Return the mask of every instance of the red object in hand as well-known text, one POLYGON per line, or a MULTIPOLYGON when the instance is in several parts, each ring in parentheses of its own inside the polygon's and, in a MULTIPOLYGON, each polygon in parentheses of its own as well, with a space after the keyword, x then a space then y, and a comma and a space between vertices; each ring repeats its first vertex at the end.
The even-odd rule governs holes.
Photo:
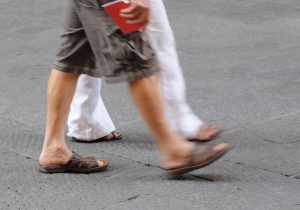
POLYGON ((134 32, 140 30, 144 28, 144 25, 142 24, 131 24, 127 23, 127 19, 123 17, 120 16, 120 10, 124 9, 130 6, 131 3, 129 1, 123 0, 117 0, 112 2, 104 4, 102 6, 105 11, 113 20, 123 33, 126 34, 132 32, 134 32))

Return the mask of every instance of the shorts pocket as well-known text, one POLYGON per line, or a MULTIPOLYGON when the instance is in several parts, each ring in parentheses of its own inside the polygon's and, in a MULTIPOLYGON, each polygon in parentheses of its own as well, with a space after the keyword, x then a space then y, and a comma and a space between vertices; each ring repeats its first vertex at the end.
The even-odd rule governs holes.
POLYGON ((101 5, 100 0, 76 0, 78 7, 79 12, 81 15, 82 19, 87 19, 86 23, 89 25, 101 25, 101 27, 103 27, 105 34, 108 36, 112 34, 116 31, 118 30, 118 26, 114 23, 111 17, 107 15, 107 13, 102 9, 101 5), (99 21, 99 24, 96 22, 99 21))
POLYGON ((155 55, 149 43, 145 38, 143 32, 136 32, 128 34, 124 34, 119 30, 109 36, 111 43, 112 49, 111 53, 117 65, 121 68, 126 71, 131 71, 139 69, 151 68, 153 62, 155 58, 155 55))

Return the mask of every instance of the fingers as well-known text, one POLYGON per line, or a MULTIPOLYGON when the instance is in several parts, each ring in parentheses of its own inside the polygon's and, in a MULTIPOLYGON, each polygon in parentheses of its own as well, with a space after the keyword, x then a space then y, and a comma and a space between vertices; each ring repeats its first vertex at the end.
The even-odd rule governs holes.
POLYGON ((144 25, 148 23, 149 19, 149 8, 148 1, 146 0, 133 0, 131 4, 128 8, 121 10, 120 15, 120 16, 125 18, 129 20, 127 22, 130 24, 142 24, 144 25))
POLYGON ((149 12, 145 12, 143 13, 142 13, 134 18, 128 20, 127 22, 130 24, 143 24, 143 25, 148 23, 149 21, 149 12))
POLYGON ((143 7, 142 9, 139 5, 133 4, 132 5, 125 9, 121 10, 121 12, 120 16, 121 16, 128 19, 132 20, 136 19, 140 17, 144 11, 143 12, 143 7))
POLYGON ((142 8, 141 4, 131 3, 129 7, 126 8, 121 10, 121 14, 131 14, 137 11, 137 10, 141 10, 142 9, 141 6, 142 8))

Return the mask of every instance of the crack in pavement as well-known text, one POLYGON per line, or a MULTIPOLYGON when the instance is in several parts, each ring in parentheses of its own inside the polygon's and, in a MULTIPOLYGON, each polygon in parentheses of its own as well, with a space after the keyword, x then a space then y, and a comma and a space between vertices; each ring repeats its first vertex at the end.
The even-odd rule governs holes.
MULTIPOLYGON (((116 157, 136 163, 149 167, 157 168, 161 168, 161 167, 149 163, 145 163, 140 161, 134 160, 127 157, 121 156, 123 155, 118 155, 113 153, 102 150, 97 150, 99 151, 110 155, 116 157)), ((28 159, 35 161, 38 161, 38 159, 32 157, 27 155, 22 154, 22 153, 15 150, 10 147, 6 147, 8 146, 4 147, 6 149, 10 152, 22 157, 28 159)))
POLYGON ((102 209, 106 209, 113 206, 117 205, 121 203, 132 201, 137 199, 143 196, 143 197, 146 196, 151 196, 151 194, 149 193, 145 193, 147 194, 142 194, 134 195, 124 200, 122 200, 118 202, 112 204, 108 206, 101 208, 102 209))
POLYGON ((297 172, 290 176, 294 176, 293 178, 298 179, 300 179, 300 175, 300 171, 297 172), (297 175, 298 173, 299 175, 297 175), (295 175, 296 175, 297 176, 295 176, 295 175))
POLYGON ((243 166, 252 168, 261 170, 273 173, 278 174, 282 176, 288 177, 292 177, 294 175, 298 173, 298 172, 291 174, 286 174, 274 171, 268 169, 262 168, 255 166, 247 164, 241 162, 237 162, 229 160, 224 160, 224 161, 232 163, 239 165, 242 165, 243 166))
POLYGON ((153 167, 162 169, 164 169, 159 166, 148 163, 146 163, 139 161, 131 159, 127 157, 121 156, 123 155, 118 155, 113 153, 102 150, 97 150, 102 152, 108 154, 112 156, 118 157, 123 159, 131 161, 136 163, 141 164, 148 167, 153 167))
MULTIPOLYGON (((118 155, 113 153, 107 152, 103 150, 98 150, 104 153, 108 154, 112 156, 119 157, 119 158, 131 161, 135 163, 149 167, 158 168, 164 170, 166 170, 163 167, 155 165, 148 163, 146 163, 139 161, 128 158, 121 155, 118 155)), ((214 180, 209 178, 205 177, 199 175, 189 174, 190 176, 195 177, 199 179, 202 179, 206 181, 215 182, 214 180)), ((178 177, 178 179, 180 179, 183 177, 178 177)), ((174 179, 174 177, 171 178, 174 179)), ((169 177, 168 175, 167 177, 169 177)))
MULTIPOLYGON (((158 166, 147 163, 142 162, 134 160, 131 159, 120 155, 117 155, 113 153, 108 152, 103 150, 98 150, 102 152, 110 155, 116 157, 127 160, 149 167, 157 168, 161 168, 158 166)), ((21 157, 35 161, 37 161, 39 160, 32 157, 25 155, 9 147, 5 147, 8 151, 21 157)))
POLYGON ((133 196, 130 197, 125 200, 118 202, 120 203, 129 201, 134 200, 142 196, 147 196, 152 194, 147 193, 145 194, 140 194, 133 196))
POLYGON ((17 155, 25 158, 28 159, 35 161, 37 161, 39 160, 32 157, 28 156, 27 156, 23 154, 21 154, 21 153, 14 150, 9 147, 5 147, 5 149, 6 149, 10 152, 17 155))
MULTIPOLYGON (((281 175, 281 176, 290 177, 297 179, 300 179, 297 177, 291 177, 293 176, 299 173, 300 173, 300 171, 290 174, 286 174, 263 168, 255 166, 240 162, 237 162, 229 160, 224 160, 224 161, 239 165, 241 165, 245 167, 249 167, 265 171, 281 175)), ((144 166, 162 169, 164 170, 165 169, 160 166, 159 166, 152 164, 139 161, 133 159, 120 155, 105 151, 106 150, 97 150, 99 151, 110 155, 116 157, 136 163, 144 166)), ((15 150, 9 147, 5 147, 8 151, 17 155, 24 158, 29 159, 33 161, 38 161, 38 159, 32 157, 27 155, 22 154, 22 153, 15 150)), ((199 178, 200 178, 207 181, 214 182, 214 180, 209 178, 204 177, 197 175, 190 175, 199 178)), ((287 144, 291 144, 289 143, 284 143, 287 144)))
POLYGON ((267 139, 263 139, 261 140, 273 143, 285 145, 285 144, 289 145, 287 144, 291 144, 295 143, 300 142, 300 139, 296 140, 292 142, 286 142, 288 143, 282 142, 280 142, 272 140, 267 139))
POLYGON ((210 178, 202 176, 204 175, 199 175, 191 174, 191 176, 199 178, 210 182, 214 182, 216 181, 210 178))
POLYGON ((270 121, 279 120, 291 116, 295 115, 300 114, 300 111, 292 111, 294 112, 285 113, 287 114, 282 114, 275 116, 270 117, 263 120, 253 122, 249 123, 245 123, 240 126, 230 130, 222 132, 225 134, 232 134, 240 131, 245 129, 246 128, 256 127, 254 126, 262 124, 269 122, 270 121))

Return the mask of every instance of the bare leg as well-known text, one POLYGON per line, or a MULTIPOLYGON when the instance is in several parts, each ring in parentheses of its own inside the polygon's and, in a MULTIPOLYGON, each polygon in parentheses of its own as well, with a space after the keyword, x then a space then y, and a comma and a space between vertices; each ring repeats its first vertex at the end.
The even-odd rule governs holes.
MULTIPOLYGON (((143 117, 149 127, 151 132, 155 139, 162 156, 162 164, 164 168, 174 168, 179 167, 185 164, 187 160, 188 156, 193 148, 193 144, 184 140, 173 132, 172 133, 170 129, 164 114, 163 107, 157 81, 155 76, 151 76, 144 79, 138 80, 130 83, 129 87, 134 101, 140 113, 143 117)), ((228 144, 222 143, 214 147, 214 150, 222 150, 228 147, 228 144)))
MULTIPOLYGON (((53 69, 50 74, 48 82, 47 97, 47 106, 46 127, 44 143, 42 151, 40 155, 39 162, 43 165, 50 165, 63 164, 67 162, 70 158, 72 156, 72 152, 68 149, 65 143, 64 134, 64 129, 69 111, 70 104, 72 100, 76 86, 78 74, 66 73, 53 69)), ((100 166, 102 163, 98 161, 100 166)))

